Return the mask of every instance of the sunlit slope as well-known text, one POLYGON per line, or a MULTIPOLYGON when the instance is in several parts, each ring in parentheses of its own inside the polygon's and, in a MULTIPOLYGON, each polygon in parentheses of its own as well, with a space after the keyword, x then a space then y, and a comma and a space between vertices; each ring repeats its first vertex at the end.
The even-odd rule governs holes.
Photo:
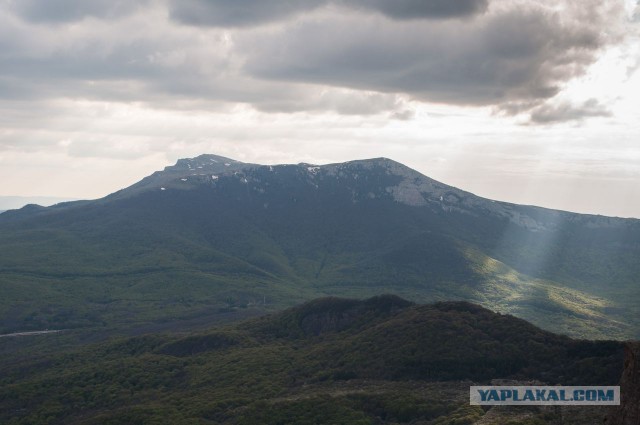
POLYGON ((446 243, 442 240, 436 243, 433 235, 426 234, 411 238, 400 248, 394 247, 390 251, 349 266, 343 266, 327 270, 325 278, 316 282, 323 292, 344 296, 371 296, 379 293, 392 292, 416 301, 453 300, 470 300, 497 311, 521 317, 539 326, 569 335, 604 339, 609 338, 624 338, 635 334, 634 321, 621 312, 632 310, 631 306, 607 297, 595 295, 587 291, 577 289, 557 281, 531 277, 483 253, 479 249, 458 241, 446 243))
POLYGON ((474 249, 466 248, 465 252, 473 268, 482 278, 479 285, 470 288, 467 297, 493 310, 523 318, 545 329, 554 329, 558 332, 569 335, 602 339, 627 337, 636 333, 633 320, 619 313, 626 309, 620 308, 622 304, 611 299, 594 295, 588 292, 575 289, 556 281, 531 277, 521 273, 499 261, 489 257, 474 249))
POLYGON ((638 221, 581 215, 490 201, 437 182, 386 158, 322 166, 300 165, 260 166, 209 155, 183 161, 102 200, 70 203, 48 208, 30 207, 0 215, 0 283, 4 296, 0 302, 1 327, 5 331, 27 329, 144 323, 254 308, 280 308, 322 295, 370 296, 381 293, 397 293, 414 300, 467 299, 524 317, 544 327, 580 336, 637 336, 640 288, 640 226, 638 221))

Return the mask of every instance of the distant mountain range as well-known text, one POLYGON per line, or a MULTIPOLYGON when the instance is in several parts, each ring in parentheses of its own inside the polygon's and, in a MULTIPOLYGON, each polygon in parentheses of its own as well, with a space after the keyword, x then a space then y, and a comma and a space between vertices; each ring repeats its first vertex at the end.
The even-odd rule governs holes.
POLYGON ((57 197, 35 196, 31 197, 23 196, 0 196, 0 212, 3 212, 7 210, 21 208, 29 204, 36 204, 44 206, 48 206, 63 202, 73 201, 78 199, 57 197))
POLYGON ((431 179, 397 162, 382 158, 319 166, 311 164, 273 165, 249 164, 214 155, 204 155, 190 159, 183 159, 129 187, 98 200, 62 203, 48 208, 32 205, 0 215, 0 329, 4 331, 101 326, 155 326, 182 321, 191 323, 220 316, 258 314, 261 310, 278 309, 320 296, 332 295, 362 298, 389 292, 414 301, 466 300, 529 320, 543 328, 574 336, 597 338, 640 338, 640 220, 584 215, 488 200, 431 179))

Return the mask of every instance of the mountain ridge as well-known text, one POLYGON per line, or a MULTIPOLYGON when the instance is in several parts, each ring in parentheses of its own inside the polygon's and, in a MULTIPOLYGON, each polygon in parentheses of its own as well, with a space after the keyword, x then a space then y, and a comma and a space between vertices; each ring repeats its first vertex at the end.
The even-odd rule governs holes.
POLYGON ((0 281, 11 295, 0 309, 0 323, 5 330, 22 330, 19 324, 33 328, 73 322, 76 326, 120 322, 115 315, 130 314, 157 320, 166 314, 157 308, 169 304, 179 318, 197 311, 239 309, 259 306, 257 300, 269 298, 273 309, 323 295, 363 297, 390 292, 421 302, 453 299, 468 300, 531 320, 542 326, 570 334, 602 338, 634 334, 635 323, 640 323, 640 311, 631 303, 638 295, 640 221, 570 213, 488 200, 436 181, 394 161, 382 158, 324 165, 300 164, 267 165, 247 164, 213 154, 178 161, 133 185, 99 200, 73 202, 46 208, 30 207, 0 215, 0 281), (52 307, 46 307, 38 299, 56 299, 52 307), (78 304, 73 307, 60 298, 64 295, 78 304), (9 319, 11 310, 20 320, 9 319))
MULTIPOLYGON (((579 221, 587 221, 591 226, 613 227, 620 225, 621 221, 636 221, 640 224, 640 219, 615 217, 596 214, 579 213, 531 205, 524 205, 484 198, 438 181, 389 158, 380 157, 320 165, 303 163, 264 165, 244 162, 213 154, 203 154, 196 157, 180 159, 173 166, 167 166, 161 171, 157 171, 128 187, 99 199, 111 199, 141 190, 154 188, 161 189, 164 183, 173 183, 184 182, 191 178, 195 182, 202 183, 208 179, 208 175, 227 175, 243 170, 253 170, 257 168, 267 168, 296 167, 307 170, 312 173, 322 170, 332 174, 338 173, 346 168, 360 166, 366 169, 375 166, 386 167, 390 174, 405 178, 399 185, 391 189, 391 194, 396 201, 414 206, 424 206, 431 202, 441 202, 444 208, 459 208, 466 205, 460 202, 461 197, 473 207, 482 207, 501 216, 507 217, 514 222, 534 230, 542 225, 533 218, 513 209, 522 208, 548 214, 570 216, 579 221), (424 194, 433 195, 425 199, 424 194)), ((72 204, 77 201, 63 202, 61 206, 72 204)))

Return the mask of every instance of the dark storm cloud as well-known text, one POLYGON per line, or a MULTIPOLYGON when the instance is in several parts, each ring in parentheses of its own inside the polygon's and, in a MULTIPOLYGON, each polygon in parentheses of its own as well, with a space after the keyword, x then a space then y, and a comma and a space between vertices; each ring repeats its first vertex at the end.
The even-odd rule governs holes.
POLYGON ((154 11, 141 11, 125 20, 92 22, 84 21, 72 25, 36 25, 18 21, 0 13, 0 101, 37 101, 41 99, 70 98, 120 102, 141 102, 156 108, 179 109, 219 109, 223 104, 244 103, 266 112, 331 111, 346 115, 371 115, 402 108, 395 94, 357 92, 299 84, 283 81, 267 81, 244 75, 235 63, 241 61, 242 53, 237 51, 223 30, 180 27, 162 19, 162 9, 154 11))
POLYGON ((532 123, 539 124, 547 124, 570 121, 578 121, 590 117, 606 117, 611 116, 611 112, 603 105, 599 103, 597 99, 590 99, 579 105, 573 105, 567 102, 562 103, 558 105, 550 105, 546 104, 538 107, 532 110, 530 117, 532 123))
MULTIPOLYGON (((221 36, 214 34, 207 36, 206 45, 195 31, 178 31, 158 18, 163 12, 147 10, 124 21, 79 22, 73 25, 34 25, 17 21, 0 13, 0 99, 69 98, 150 102, 169 97, 192 98, 214 98, 222 101, 230 99, 223 93, 217 95, 214 87, 233 91, 229 79, 223 83, 218 78, 221 73, 234 74, 229 68, 228 52, 221 46, 221 36)), ((247 91, 251 91, 251 85, 246 84, 247 91)))
POLYGON ((608 41, 602 30, 604 16, 596 14, 596 2, 581 4, 584 10, 568 16, 540 7, 513 7, 470 21, 435 21, 427 24, 417 21, 398 23, 384 22, 379 19, 352 16, 313 18, 302 20, 277 32, 253 33, 239 39, 240 48, 246 52, 246 72, 258 78, 322 84, 374 91, 405 93, 418 100, 463 105, 528 105, 532 107, 557 94, 563 83, 583 73, 586 67, 592 63, 596 54, 608 41), (583 22, 580 16, 592 18, 590 22, 583 22))
POLYGON ((449 0, 367 0, 355 1, 345 0, 341 2, 344 6, 356 8, 375 10, 391 18, 400 20, 411 19, 427 19, 442 18, 465 17, 485 12, 488 6, 488 0, 459 0, 455 1, 449 0))
POLYGON ((80 20, 86 17, 95 17, 103 19, 117 18, 125 15, 149 3, 147 0, 138 0, 134 1, 128 0, 18 0, 7 2, 9 6, 18 16, 28 21, 44 23, 62 23, 80 20))
POLYGON ((302 12, 309 12, 321 7, 332 4, 357 10, 378 12, 390 18, 399 20, 428 19, 441 19, 459 17, 465 17, 484 12, 488 5, 488 0, 330 0, 294 0, 290 1, 274 0, 170 0, 170 9, 172 18, 188 25, 229 27, 238 26, 246 26, 280 20, 302 12))
POLYGON ((232 26, 247 26, 282 19, 299 12, 312 10, 327 2, 310 0, 306 1, 296 0, 291 1, 271 0, 170 0, 170 7, 171 18, 190 25, 231 27, 232 26))

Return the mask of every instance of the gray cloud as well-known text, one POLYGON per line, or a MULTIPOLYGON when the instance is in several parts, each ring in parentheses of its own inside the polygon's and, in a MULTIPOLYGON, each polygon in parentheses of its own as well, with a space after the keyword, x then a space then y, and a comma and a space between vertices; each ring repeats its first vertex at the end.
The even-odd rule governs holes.
POLYGON ((83 22, 70 26, 57 27, 25 25, 0 15, 0 44, 3 49, 0 58, 0 96, 9 99, 68 97, 111 100, 140 101, 156 99, 164 94, 185 97, 193 97, 196 83, 203 87, 215 85, 216 79, 221 73, 230 73, 228 51, 220 34, 211 34, 204 43, 196 31, 178 31, 159 19, 160 12, 149 11, 119 22, 83 22))
POLYGON ((238 36, 240 49, 246 54, 245 71, 258 78, 321 84, 394 93, 406 93, 418 100, 463 105, 515 105, 533 107, 556 95, 564 82, 582 74, 602 47, 612 41, 601 29, 616 11, 607 11, 594 1, 580 4, 580 8, 568 5, 564 12, 554 12, 537 4, 512 3, 512 7, 497 7, 494 12, 464 23, 455 20, 435 21, 427 24, 417 21, 399 23, 387 22, 373 17, 324 15, 301 20, 276 32, 271 29, 238 36))
POLYGON ((180 109, 219 109, 225 103, 247 103, 262 111, 275 112, 314 112, 331 111, 347 115, 369 115, 396 110, 400 106, 396 94, 368 93, 282 81, 267 81, 246 75, 239 68, 243 57, 223 30, 180 27, 162 19, 162 10, 144 12, 117 22, 81 22, 72 26, 56 26, 54 30, 46 26, 24 24, 0 15, 0 43, 3 53, 0 57, 0 99, 22 101, 65 97, 124 102, 141 102, 155 108, 180 109))
POLYGON ((392 19, 403 20, 428 19, 442 19, 471 16, 486 11, 488 4, 488 0, 327 0, 295 0, 291 1, 273 0, 170 0, 170 12, 173 19, 189 25, 230 27, 239 26, 246 26, 281 20, 303 12, 309 12, 327 5, 336 5, 347 8, 363 11, 372 11, 380 13, 392 19))
POLYGON ((564 102, 557 105, 545 104, 538 107, 532 110, 530 116, 531 122, 537 124, 546 124, 571 121, 579 121, 585 118, 592 117, 606 117, 611 116, 611 112, 596 99, 590 99, 579 105, 574 105, 568 102, 564 102))
POLYGON ((327 1, 299 0, 290 1, 272 0, 170 0, 170 12, 173 19, 190 25, 207 26, 218 26, 227 27, 252 25, 272 21, 279 20, 303 11, 309 11, 323 5, 327 1))
POLYGON ((86 17, 95 17, 103 19, 110 19, 124 16, 139 8, 148 4, 149 0, 137 0, 133 1, 127 0, 19 0, 17 1, 5 1, 14 12, 23 19, 34 22, 45 23, 65 23, 80 20, 86 17))
POLYGON ((486 12, 488 5, 488 0, 459 0, 455 1, 449 0, 367 0, 355 1, 345 0, 341 3, 348 7, 375 10, 393 19, 403 20, 424 19, 439 19, 471 16, 486 12))
POLYGON ((0 99, 29 100, 59 98, 93 99, 144 103, 160 109, 219 108, 221 104, 244 103, 267 112, 331 111, 346 115, 368 115, 389 112, 389 116, 404 117, 401 98, 458 105, 492 105, 514 115, 533 110, 558 93, 565 82, 583 73, 603 47, 614 40, 617 10, 590 0, 574 5, 567 0, 561 12, 552 8, 556 1, 494 0, 488 9, 486 0, 450 2, 430 1, 339 0, 284 2, 272 0, 251 0, 229 2, 197 0, 169 3, 151 0, 144 2, 57 0, 50 3, 67 7, 65 14, 56 15, 45 0, 0 1, 0 62, 0 99), (216 19, 245 27, 231 29, 177 25, 167 15, 167 6, 175 16, 180 6, 203 18, 208 26, 216 19), (254 23, 290 17, 303 10, 312 12, 268 26, 250 26, 254 23), (75 16, 79 21, 72 26, 63 24, 75 16), (473 19, 438 19, 473 15, 473 19), (80 20, 88 15, 101 19, 93 21, 80 20), (438 18, 426 22, 417 18, 438 18))

